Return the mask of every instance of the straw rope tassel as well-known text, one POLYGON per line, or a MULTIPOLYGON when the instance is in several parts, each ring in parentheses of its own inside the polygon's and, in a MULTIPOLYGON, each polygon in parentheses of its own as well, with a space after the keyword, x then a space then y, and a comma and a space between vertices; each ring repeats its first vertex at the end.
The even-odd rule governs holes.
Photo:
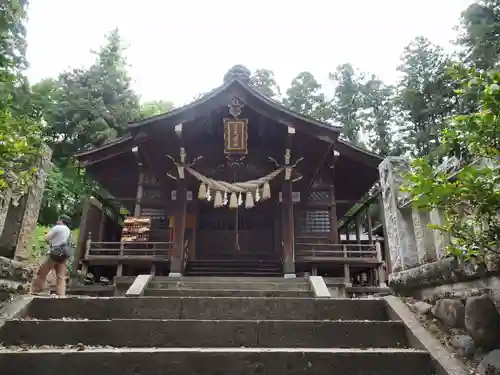
POLYGON ((202 200, 206 199, 206 193, 207 193, 205 184, 202 182, 200 185, 198 193, 198 199, 202 200))
POLYGON ((265 200, 270 198, 271 196, 270 186, 269 182, 266 182, 263 187, 262 200, 265 200))
POLYGON ((254 207, 254 201, 253 196, 251 192, 248 192, 246 193, 245 208, 249 209, 254 207))
POLYGON ((238 207, 238 200, 237 193, 233 192, 232 194, 231 192, 230 198, 229 207, 233 209, 238 207))
POLYGON ((216 191, 214 202, 214 207, 217 208, 222 207, 223 203, 222 193, 220 191, 216 191))

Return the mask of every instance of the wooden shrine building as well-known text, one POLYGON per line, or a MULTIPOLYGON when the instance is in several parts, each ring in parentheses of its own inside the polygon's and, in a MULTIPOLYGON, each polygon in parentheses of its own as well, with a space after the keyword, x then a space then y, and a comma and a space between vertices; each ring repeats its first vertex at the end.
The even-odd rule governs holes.
POLYGON ((76 261, 87 267, 113 267, 116 274, 133 276, 147 268, 156 274, 183 275, 279 275, 290 277, 306 272, 343 277, 349 282, 358 271, 370 275, 375 282, 384 257, 372 231, 370 214, 362 224, 357 219, 355 233, 341 233, 339 229, 348 211, 363 198, 378 179, 378 165, 383 158, 339 139, 340 128, 295 113, 258 92, 249 82, 249 72, 243 66, 236 66, 227 73, 221 86, 192 103, 163 114, 128 125, 128 135, 109 144, 76 154, 80 165, 130 213, 123 223, 84 213, 81 230, 85 239, 76 261))

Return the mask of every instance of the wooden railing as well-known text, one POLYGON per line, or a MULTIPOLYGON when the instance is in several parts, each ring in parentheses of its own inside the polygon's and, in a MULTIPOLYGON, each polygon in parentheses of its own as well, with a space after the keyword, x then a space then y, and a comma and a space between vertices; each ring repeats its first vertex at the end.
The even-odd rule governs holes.
POLYGON ((295 251, 296 259, 300 261, 305 259, 326 261, 333 260, 341 260, 339 258, 376 261, 382 261, 380 243, 368 244, 333 244, 326 241, 321 241, 307 242, 298 238, 295 243, 295 251))
POLYGON ((170 253, 172 249, 172 242, 94 242, 90 241, 88 245, 88 250, 85 258, 110 257, 117 257, 121 258, 134 257, 132 258, 141 257, 146 257, 163 258, 166 260, 170 259, 170 253))

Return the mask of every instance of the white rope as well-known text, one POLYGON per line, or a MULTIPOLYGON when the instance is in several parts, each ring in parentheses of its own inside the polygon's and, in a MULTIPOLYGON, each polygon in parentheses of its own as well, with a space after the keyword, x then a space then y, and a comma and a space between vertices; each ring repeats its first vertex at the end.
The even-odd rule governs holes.
POLYGON ((238 193, 252 192, 261 186, 270 181, 280 174, 285 168, 280 168, 259 179, 247 181, 245 182, 229 183, 225 181, 217 180, 212 179, 205 176, 191 168, 186 166, 186 170, 194 177, 207 186, 213 190, 225 192, 223 191, 238 193))

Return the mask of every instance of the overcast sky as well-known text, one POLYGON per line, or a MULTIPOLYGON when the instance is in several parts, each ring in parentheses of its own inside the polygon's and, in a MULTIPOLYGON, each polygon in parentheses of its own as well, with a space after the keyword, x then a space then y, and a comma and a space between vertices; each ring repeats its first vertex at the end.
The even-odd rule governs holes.
POLYGON ((254 0, 250 1, 220 0, 31 0, 28 28, 28 59, 31 66, 27 75, 33 83, 45 77, 54 76, 68 68, 88 66, 95 59, 89 51, 98 49, 106 33, 115 27, 119 28, 129 47, 127 55, 134 88, 144 100, 163 99, 182 104, 199 93, 207 91, 219 85, 225 72, 235 64, 244 64, 250 69, 265 68, 273 70, 282 89, 287 87, 294 76, 301 71, 311 71, 322 84, 327 81, 328 73, 341 63, 350 62, 359 69, 373 73, 392 83, 398 78, 396 68, 404 47, 415 36, 422 35, 450 50, 450 42, 456 35, 452 28, 458 23, 459 15, 473 0, 254 0))

